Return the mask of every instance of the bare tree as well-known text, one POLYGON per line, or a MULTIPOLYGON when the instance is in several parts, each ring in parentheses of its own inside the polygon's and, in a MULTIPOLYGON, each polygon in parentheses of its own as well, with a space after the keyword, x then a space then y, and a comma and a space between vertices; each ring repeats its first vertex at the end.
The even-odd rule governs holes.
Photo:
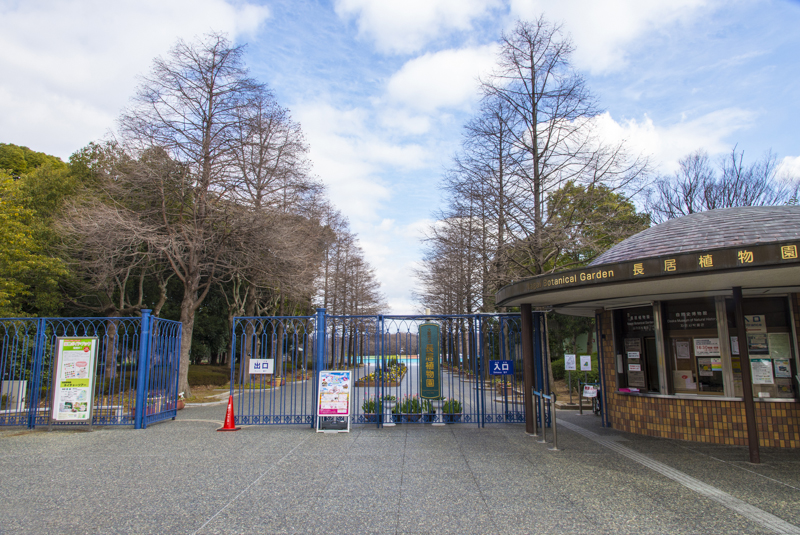
POLYGON ((167 260, 183 287, 181 318, 183 325, 179 390, 189 391, 188 368, 195 313, 214 284, 228 276, 231 242, 245 226, 237 225, 240 213, 235 204, 227 200, 234 185, 234 150, 242 110, 256 99, 261 87, 248 77, 242 61, 242 47, 233 47, 223 35, 211 34, 194 43, 177 42, 166 59, 156 58, 151 75, 144 77, 131 106, 120 118, 120 126, 127 149, 139 157, 124 179, 127 192, 143 199, 138 216, 147 223, 141 226, 140 238, 155 247, 167 260), (164 157, 142 158, 155 148, 164 151, 164 157))
POLYGON ((763 206, 788 204, 796 202, 800 185, 796 177, 777 177, 778 168, 776 156, 770 152, 751 164, 744 164, 744 151, 738 152, 735 146, 728 155, 719 159, 716 166, 711 162, 707 153, 702 150, 696 151, 679 160, 679 168, 673 176, 660 176, 654 183, 647 196, 646 206, 656 224, 670 219, 708 210, 741 206, 763 206))
POLYGON ((502 36, 498 66, 492 75, 480 82, 484 95, 493 102, 502 103, 509 112, 500 114, 511 140, 512 157, 521 195, 517 212, 505 214, 517 216, 505 227, 514 233, 507 239, 514 242, 513 250, 504 255, 513 277, 540 274, 560 267, 559 255, 573 228, 580 225, 589 214, 575 210, 570 216, 555 220, 549 216, 558 212, 547 205, 557 199, 553 194, 569 183, 582 185, 587 191, 600 184, 615 191, 630 187, 647 172, 647 160, 628 156, 624 142, 609 145, 597 137, 596 119, 600 112, 582 77, 573 70, 570 59, 573 48, 570 40, 562 35, 560 28, 549 23, 543 17, 531 22, 519 21, 511 32, 502 36))

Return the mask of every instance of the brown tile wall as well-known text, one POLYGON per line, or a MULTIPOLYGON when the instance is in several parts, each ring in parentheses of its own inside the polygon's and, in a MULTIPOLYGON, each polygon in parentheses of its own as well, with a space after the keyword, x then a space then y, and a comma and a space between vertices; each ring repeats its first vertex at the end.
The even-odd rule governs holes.
MULTIPOLYGON (((744 403, 739 401, 722 401, 662 398, 617 394, 616 376, 611 315, 610 310, 602 313, 602 349, 601 364, 603 372, 609 423, 615 429, 638 434, 667 438, 731 445, 747 446, 747 436, 744 403)), ((800 448, 800 402, 781 403, 755 402, 760 446, 765 447, 800 448)), ((796 321, 800 319, 800 296, 793 294, 792 301, 796 321)), ((796 331, 800 333, 800 320, 796 331)))

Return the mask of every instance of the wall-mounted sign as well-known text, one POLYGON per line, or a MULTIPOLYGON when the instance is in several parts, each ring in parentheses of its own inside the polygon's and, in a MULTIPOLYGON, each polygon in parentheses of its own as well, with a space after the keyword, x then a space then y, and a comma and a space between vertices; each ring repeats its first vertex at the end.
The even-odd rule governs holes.
POLYGON ((636 372, 641 372, 641 365, 639 364, 629 364, 628 367, 629 371, 636 372))
POLYGON ((251 375, 256 374, 274 374, 274 359, 250 359, 249 372, 251 375))
POLYGON ((799 242, 788 242, 743 247, 733 247, 666 256, 648 258, 626 262, 612 263, 553 274, 539 276, 517 282, 500 289, 497 293, 496 304, 501 305, 521 296, 573 287, 583 287, 660 277, 756 268, 764 266, 792 264, 800 262, 800 256, 797 251, 799 242))
POLYGON ((589 355, 581 355, 580 358, 580 370, 583 371, 591 371, 591 356, 589 355))
POLYGON ((514 371, 513 362, 512 360, 490 360, 489 365, 490 375, 513 375, 514 371))
POLYGON ((419 326, 418 337, 420 347, 419 364, 421 368, 419 373, 420 389, 420 397, 424 399, 432 399, 439 398, 442 394, 439 347, 440 331, 439 325, 431 323, 426 323, 419 326))
POLYGON ((53 404, 51 408, 51 415, 53 421, 81 421, 90 422, 93 400, 97 345, 99 338, 66 338, 58 337, 56 341, 56 368, 53 380, 53 404))
POLYGON ((565 354, 565 360, 564 358, 565 366, 565 371, 576 371, 576 354, 565 354))

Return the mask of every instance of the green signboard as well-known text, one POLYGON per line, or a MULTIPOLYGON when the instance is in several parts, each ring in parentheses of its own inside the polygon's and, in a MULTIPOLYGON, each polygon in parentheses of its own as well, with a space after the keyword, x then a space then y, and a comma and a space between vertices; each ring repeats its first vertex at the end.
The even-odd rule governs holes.
POLYGON ((440 329, 437 324, 426 323, 419 326, 419 361, 420 371, 419 375, 420 379, 420 397, 424 399, 430 399, 439 398, 441 394, 440 351, 439 347, 440 335, 440 329))

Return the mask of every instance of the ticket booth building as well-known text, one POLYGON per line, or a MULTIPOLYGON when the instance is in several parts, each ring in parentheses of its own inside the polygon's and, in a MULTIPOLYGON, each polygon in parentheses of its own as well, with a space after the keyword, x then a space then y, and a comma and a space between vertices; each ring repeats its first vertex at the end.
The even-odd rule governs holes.
POLYGON ((748 445, 743 382, 743 365, 748 365, 758 442, 762 446, 790 448, 800 447, 800 417, 797 334, 800 322, 800 206, 779 207, 741 207, 703 212, 664 222, 623 241, 598 257, 589 267, 531 278, 505 286, 497 295, 498 305, 543 307, 563 314, 595 316, 598 334, 600 370, 605 422, 615 429, 652 436, 733 445, 748 445), (737 298, 742 310, 737 314, 737 298))

